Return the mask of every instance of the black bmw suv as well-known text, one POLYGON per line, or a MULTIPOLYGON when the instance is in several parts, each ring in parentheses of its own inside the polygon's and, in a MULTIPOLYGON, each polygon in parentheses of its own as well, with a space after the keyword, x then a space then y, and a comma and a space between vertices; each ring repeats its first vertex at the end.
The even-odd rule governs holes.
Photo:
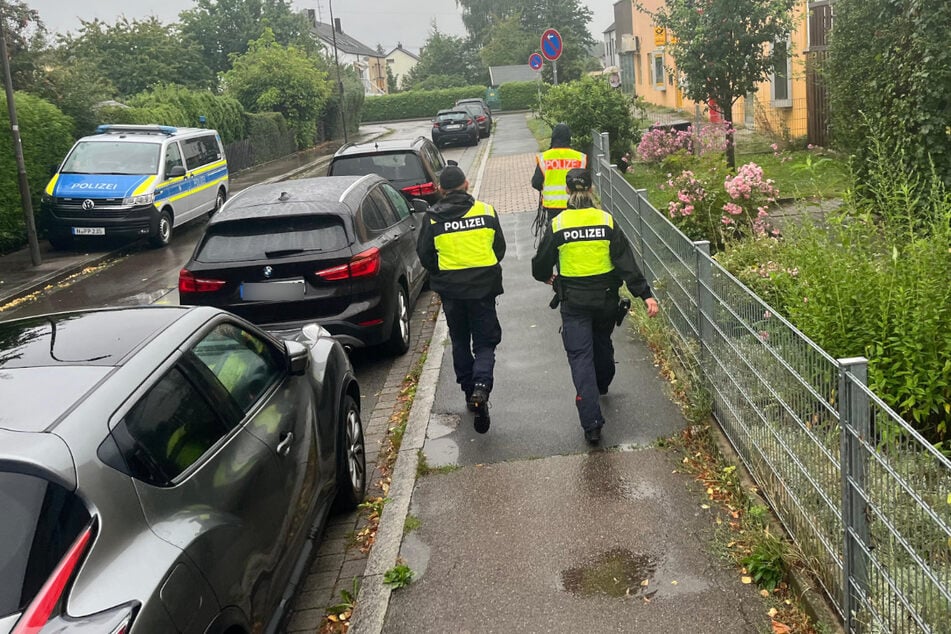
POLYGON ((383 140, 364 143, 349 143, 340 148, 333 157, 327 172, 327 176, 344 176, 377 174, 387 179, 409 199, 422 198, 432 205, 439 200, 438 179, 440 173, 447 163, 441 153, 429 139, 421 136, 414 139, 403 139, 383 140))

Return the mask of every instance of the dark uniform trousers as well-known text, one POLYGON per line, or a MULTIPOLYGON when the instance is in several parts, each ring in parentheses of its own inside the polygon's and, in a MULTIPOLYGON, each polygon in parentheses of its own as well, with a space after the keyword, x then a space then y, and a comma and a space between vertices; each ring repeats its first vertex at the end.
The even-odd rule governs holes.
POLYGON ((501 342, 502 333, 496 310, 496 297, 478 299, 456 299, 443 297, 442 302, 452 343, 453 363, 457 381, 467 393, 472 390, 474 384, 479 383, 484 384, 491 393, 493 382, 493 373, 495 362, 495 348, 501 342))
POLYGON ((616 311, 612 309, 600 310, 580 307, 562 303, 561 307, 562 325, 562 336, 576 393, 576 404, 582 426, 585 430, 601 427, 604 421, 599 402, 600 391, 606 391, 615 374, 614 350, 611 336, 615 325, 616 311))

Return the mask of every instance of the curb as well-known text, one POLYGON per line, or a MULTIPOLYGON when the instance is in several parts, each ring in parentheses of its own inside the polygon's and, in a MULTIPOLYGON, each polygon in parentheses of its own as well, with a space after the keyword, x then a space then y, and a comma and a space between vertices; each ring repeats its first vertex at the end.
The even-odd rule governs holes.
POLYGON ((397 560, 402 542, 404 522, 408 514, 417 476, 418 455, 424 444, 434 401, 443 357, 443 342, 448 336, 448 327, 440 307, 427 354, 427 358, 417 384, 417 391, 408 417, 406 429, 394 468, 388 495, 389 499, 381 519, 374 544, 367 561, 357 601, 350 624, 350 631, 356 634, 377 634, 382 631, 392 589, 382 581, 384 574, 397 560))
POLYGON ((472 186, 473 193, 473 197, 478 200, 481 193, 483 178, 487 163, 490 156, 494 139, 494 135, 489 137, 488 143, 483 150, 483 157, 472 186))

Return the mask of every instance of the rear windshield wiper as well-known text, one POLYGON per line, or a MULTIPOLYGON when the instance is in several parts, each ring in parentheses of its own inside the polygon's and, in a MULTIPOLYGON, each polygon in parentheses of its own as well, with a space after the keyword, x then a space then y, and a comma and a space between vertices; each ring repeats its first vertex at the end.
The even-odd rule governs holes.
POLYGON ((322 249, 316 249, 291 248, 287 249, 281 249, 265 251, 266 258, 279 258, 306 253, 319 252, 324 250, 322 249))

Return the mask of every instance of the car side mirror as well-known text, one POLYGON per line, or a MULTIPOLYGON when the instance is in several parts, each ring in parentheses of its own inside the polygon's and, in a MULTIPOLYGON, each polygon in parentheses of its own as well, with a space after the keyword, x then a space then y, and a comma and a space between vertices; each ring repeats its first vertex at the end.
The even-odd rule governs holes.
POLYGON ((168 178, 173 178, 182 177, 186 175, 186 170, 183 166, 177 165, 168 170, 166 176, 168 178))
POLYGON ((410 201, 414 213, 425 213, 430 210, 430 206, 426 200, 415 198, 410 201))
POLYGON ((296 341, 285 341, 284 343, 289 362, 289 370, 291 375, 299 376, 305 374, 309 366, 310 360, 310 356, 308 347, 296 341))

